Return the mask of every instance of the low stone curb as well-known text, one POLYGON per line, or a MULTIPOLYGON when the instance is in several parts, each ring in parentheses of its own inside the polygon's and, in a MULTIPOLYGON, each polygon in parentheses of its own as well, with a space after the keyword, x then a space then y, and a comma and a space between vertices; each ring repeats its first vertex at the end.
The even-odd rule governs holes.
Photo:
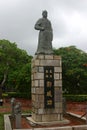
POLYGON ((10 115, 9 114, 5 114, 4 117, 4 126, 5 130, 12 130, 10 121, 9 117, 10 115))
MULTIPOLYGON (((76 126, 69 126, 59 127, 45 128, 39 128, 25 129, 12 129, 15 130, 87 130, 87 125, 80 125, 76 126)), ((10 114, 5 114, 4 117, 4 124, 5 130, 12 130, 10 120, 9 118, 10 114)), ((78 115, 71 113, 67 113, 70 114, 71 114, 77 117, 78 117, 78 115)))

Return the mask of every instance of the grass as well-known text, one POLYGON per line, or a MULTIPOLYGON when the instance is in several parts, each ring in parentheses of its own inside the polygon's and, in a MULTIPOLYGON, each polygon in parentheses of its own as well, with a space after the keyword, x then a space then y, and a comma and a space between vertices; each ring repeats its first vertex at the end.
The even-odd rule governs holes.
MULTIPOLYGON (((0 130, 4 130, 4 114, 8 114, 6 113, 0 113, 0 130)), ((24 113, 25 113, 28 114, 26 113, 31 114, 31 111, 24 111, 24 113)))
MULTIPOLYGON (((9 112, 7 113, 0 113, 0 130, 4 130, 4 114, 9 114, 9 112)), ((26 110, 22 112, 26 114, 28 114, 26 113, 31 114, 31 110, 26 110)), ((5 108, 7 106, 0 106, 1 108, 5 108)))
POLYGON ((4 130, 4 114, 0 114, 0 130, 4 130))
POLYGON ((30 114, 31 116, 32 110, 23 110, 22 114, 23 113, 26 114, 30 114))

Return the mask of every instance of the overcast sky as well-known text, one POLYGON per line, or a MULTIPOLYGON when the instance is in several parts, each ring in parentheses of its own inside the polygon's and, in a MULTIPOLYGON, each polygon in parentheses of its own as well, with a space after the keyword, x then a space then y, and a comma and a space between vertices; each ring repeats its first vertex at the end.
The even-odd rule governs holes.
POLYGON ((77 48, 87 52, 87 0, 0 0, 0 39, 6 39, 12 42, 16 42, 19 48, 23 49, 27 51, 29 55, 34 55, 36 51, 38 42, 38 31, 34 29, 34 26, 37 20, 42 17, 42 12, 43 10, 47 10, 48 12, 48 18, 51 22, 53 30, 53 40, 52 44, 54 48, 66 47, 67 46, 73 45, 77 47, 77 48))

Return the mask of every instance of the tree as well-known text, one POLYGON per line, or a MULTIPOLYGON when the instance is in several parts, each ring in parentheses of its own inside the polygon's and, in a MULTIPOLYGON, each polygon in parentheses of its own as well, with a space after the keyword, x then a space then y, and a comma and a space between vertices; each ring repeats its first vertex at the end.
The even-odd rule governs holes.
POLYGON ((75 94, 82 93, 86 93, 87 89, 86 84, 87 86, 87 67, 84 66, 84 64, 87 64, 87 53, 86 53, 83 51, 78 49, 74 46, 68 46, 70 47, 66 47, 62 48, 64 47, 58 49, 54 49, 54 53, 57 55, 61 55, 62 56, 62 60, 63 68, 62 66, 63 72, 63 88, 64 92, 66 89, 66 92, 75 94))
POLYGON ((16 43, 11 43, 10 41, 6 40, 0 40, 0 98, 2 98, 2 89, 6 86, 11 89, 11 85, 13 87, 14 85, 14 89, 16 87, 18 83, 17 84, 17 79, 19 72, 22 73, 21 69, 22 70, 27 65, 25 64, 30 64, 31 62, 32 56, 29 56, 26 51, 22 50, 18 48, 17 47, 16 43))

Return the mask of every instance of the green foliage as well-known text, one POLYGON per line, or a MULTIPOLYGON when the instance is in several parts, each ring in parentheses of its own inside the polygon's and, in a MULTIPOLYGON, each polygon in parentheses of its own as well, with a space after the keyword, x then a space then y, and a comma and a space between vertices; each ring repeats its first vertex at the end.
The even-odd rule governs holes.
POLYGON ((2 97, 6 99, 7 97, 8 99, 8 93, 2 93, 2 97))
POLYGON ((4 119, 3 114, 0 114, 0 129, 3 130, 4 130, 4 119))
POLYGON ((74 95, 70 94, 72 95, 64 95, 65 99, 68 101, 81 102, 87 101, 87 95, 74 95))
POLYGON ((19 92, 9 92, 7 93, 8 97, 8 98, 12 98, 12 97, 16 98, 20 98, 31 99, 31 92, 27 92, 23 93, 19 92))
POLYGON ((56 49, 54 49, 54 53, 57 55, 61 55, 62 57, 62 64, 63 74, 62 72, 63 76, 63 90, 65 93, 76 94, 82 93, 81 94, 85 93, 83 94, 87 93, 87 65, 86 67, 87 63, 87 53, 86 53, 83 51, 78 49, 74 46, 69 46, 71 47, 67 47, 56 49))
MULTIPOLYGON (((3 82, 3 87, 6 89, 3 91, 14 91, 17 93, 19 93, 19 97, 22 97, 20 96, 25 95, 25 93, 30 95, 31 89, 31 62, 32 56, 29 56, 25 50, 22 50, 17 47, 16 43, 11 43, 10 41, 6 40, 0 40, 0 86, 3 82)), ((63 47, 58 49, 54 49, 55 56, 56 55, 60 55, 62 56, 62 60, 63 78, 63 89, 64 93, 73 94, 86 94, 87 90, 87 53, 86 53, 83 51, 78 49, 74 46, 69 46, 71 47, 63 47)), ((15 96, 17 95, 16 93, 15 96)))
POLYGON ((6 90, 3 91, 15 91, 20 93, 21 92, 26 93, 30 93, 31 89, 31 62, 32 56, 29 56, 25 50, 22 50, 17 47, 16 43, 11 43, 10 41, 6 40, 0 40, 0 84, 3 83, 4 83, 2 87, 6 90))
POLYGON ((19 72, 16 78, 16 82, 19 84, 16 84, 16 90, 20 91, 18 92, 24 92, 22 93, 31 91, 31 64, 27 63, 29 64, 26 64, 21 70, 21 72, 19 72), (30 86, 30 87, 29 88, 29 86, 30 86))

